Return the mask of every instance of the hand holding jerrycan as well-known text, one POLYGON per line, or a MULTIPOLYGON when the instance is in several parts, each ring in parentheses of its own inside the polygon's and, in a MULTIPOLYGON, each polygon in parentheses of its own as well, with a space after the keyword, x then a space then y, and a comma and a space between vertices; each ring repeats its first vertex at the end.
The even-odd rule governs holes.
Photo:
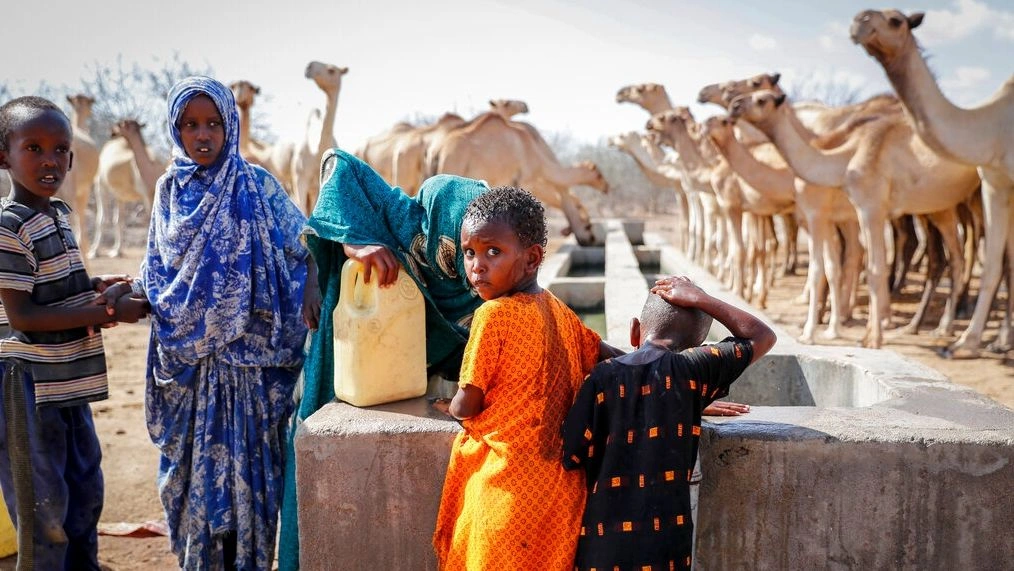
POLYGON ((369 283, 364 282, 364 267, 359 261, 348 259, 342 268, 339 300, 333 313, 334 335, 334 386, 336 397, 355 406, 369 406, 423 396, 427 388, 425 324, 425 301, 413 279, 401 267, 394 285, 380 289, 376 276, 372 276, 369 283))

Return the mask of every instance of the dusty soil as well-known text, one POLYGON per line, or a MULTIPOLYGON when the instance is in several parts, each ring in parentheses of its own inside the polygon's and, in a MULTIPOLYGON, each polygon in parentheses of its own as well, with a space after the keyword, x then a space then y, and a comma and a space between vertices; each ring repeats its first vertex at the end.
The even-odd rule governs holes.
MULTIPOLYGON (((104 450, 103 468, 106 480, 106 495, 102 523, 107 524, 123 522, 138 523, 162 518, 162 512, 155 486, 158 456, 147 435, 143 407, 145 358, 148 341, 148 324, 143 322, 105 330, 104 337, 109 371, 110 399, 93 405, 96 425, 104 450)), ((949 340, 931 338, 929 332, 936 324, 940 311, 938 302, 919 336, 904 336, 888 339, 885 347, 939 370, 959 384, 965 385, 1014 409, 1014 359, 1008 356, 985 353, 982 358, 968 361, 948 361, 938 356, 937 349, 946 345, 949 340)), ((176 568, 176 562, 169 550, 167 537, 129 538, 101 536, 100 541, 100 560, 110 570, 156 570, 176 568)), ((792 335, 799 335, 806 307, 794 301, 803 288, 805 264, 805 255, 801 260, 799 275, 778 278, 770 296, 766 313, 792 335)), ((143 231, 133 233, 132 248, 127 248, 123 257, 116 259, 101 258, 91 262, 90 273, 137 273, 142 252, 143 231)), ((900 323, 912 315, 919 296, 918 276, 913 275, 904 293, 894 306, 900 323)), ((857 319, 845 328, 845 338, 834 343, 842 345, 855 345, 862 335, 866 310, 860 309, 856 314, 857 319)), ((987 342, 994 338, 998 322, 994 318, 987 329, 987 342)), ((0 570, 14 569, 14 558, 0 560, 0 570)), ((961 331, 968 322, 961 319, 956 330, 961 331)))

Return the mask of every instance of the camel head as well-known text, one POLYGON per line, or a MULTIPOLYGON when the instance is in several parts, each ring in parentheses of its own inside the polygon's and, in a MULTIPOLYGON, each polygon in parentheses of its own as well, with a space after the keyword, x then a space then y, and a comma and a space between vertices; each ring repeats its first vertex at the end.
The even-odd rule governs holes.
POLYGON ((727 144, 734 135, 733 127, 735 122, 727 116, 714 116, 705 120, 702 131, 704 135, 720 146, 727 144))
POLYGON ((524 101, 509 99, 496 99, 489 101, 490 107, 492 111, 499 114, 506 119, 509 119, 515 115, 523 113, 528 113, 529 109, 527 105, 524 101))
POLYGON ((84 94, 76 94, 71 96, 67 96, 66 99, 71 105, 75 112, 80 113, 86 113, 90 112, 92 107, 95 102, 94 98, 84 94))
POLYGON ((925 14, 921 12, 915 12, 908 16, 897 10, 865 10, 855 16, 850 28, 850 35, 853 42, 862 45, 866 52, 884 65, 888 65, 902 55, 918 49, 918 45, 911 31, 920 25, 925 14))
POLYGON ((661 143, 675 147, 675 138, 674 134, 683 131, 688 134, 685 118, 679 110, 674 109, 657 113, 650 118, 645 127, 649 133, 657 135, 661 143))
POLYGON ((641 140, 641 135, 634 131, 629 131, 624 133, 610 137, 608 143, 610 147, 616 148, 621 150, 626 149, 632 149, 635 145, 639 145, 641 140))
POLYGON ((609 190, 609 185, 607 181, 597 165, 591 161, 582 161, 577 164, 578 167, 588 171, 590 181, 583 183, 586 185, 594 188, 604 194, 607 194, 609 190))
POLYGON ((304 74, 307 79, 312 79, 318 86, 322 90, 330 95, 337 93, 340 89, 342 76, 349 72, 347 67, 338 67, 333 65, 315 61, 311 61, 307 66, 304 74))
POLYGON ((764 90, 741 96, 735 99, 730 103, 729 110, 730 117, 737 119, 741 118, 759 126, 764 124, 771 119, 786 99, 785 94, 771 90, 764 90))
POLYGON ((246 80, 241 80, 228 84, 233 93, 235 98, 237 107, 244 109, 251 107, 254 102, 255 96, 260 94, 260 88, 246 80))
POLYGON ((134 119, 122 119, 113 124, 111 128, 111 136, 116 137, 121 136, 127 138, 134 136, 141 137, 141 133, 146 124, 140 123, 134 119))
POLYGON ((780 79, 780 73, 775 73, 767 74, 759 74, 749 78, 741 80, 730 81, 723 84, 722 95, 722 105, 727 108, 731 101, 741 96, 763 90, 768 90, 781 92, 781 88, 777 85, 780 79))
POLYGON ((617 94, 617 103, 636 103, 643 106, 646 99, 662 95, 668 97, 663 86, 656 83, 639 83, 636 85, 629 85, 625 87, 621 87, 617 94))
POLYGON ((724 107, 726 103, 723 99, 723 93, 727 83, 717 83, 707 85, 700 90, 697 99, 698 103, 711 103, 723 106, 724 107))

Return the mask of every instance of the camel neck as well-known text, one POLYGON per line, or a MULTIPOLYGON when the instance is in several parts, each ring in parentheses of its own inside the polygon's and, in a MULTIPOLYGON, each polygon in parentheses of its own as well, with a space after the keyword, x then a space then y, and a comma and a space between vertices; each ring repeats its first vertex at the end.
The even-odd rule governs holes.
POLYGON ((248 147, 250 140, 250 124, 251 114, 249 105, 245 105, 243 106, 238 106, 240 118, 239 144, 241 149, 244 149, 248 147))
POLYGON ((939 154, 970 164, 985 164, 989 162, 994 144, 999 142, 989 134, 1003 131, 994 124, 995 119, 988 109, 989 105, 973 109, 959 108, 948 100, 940 89, 917 45, 913 40, 911 45, 897 58, 890 62, 882 62, 889 79, 899 96, 918 134, 929 147, 939 154))
POLYGON ((324 115, 323 116, 320 136, 317 148, 318 162, 325 150, 329 148, 334 138, 333 134, 336 111, 339 92, 337 88, 332 92, 325 91, 327 98, 324 115))
POLYGON ((846 145, 832 152, 824 152, 815 148, 802 138, 793 126, 789 116, 794 113, 787 101, 778 108, 763 130, 770 136, 783 156, 798 176, 806 181, 820 186, 835 187, 843 186, 848 163, 854 153, 854 146, 846 145))
POLYGON ((739 141, 733 137, 729 137, 723 146, 716 144, 734 170, 749 186, 772 200, 781 201, 785 200, 790 201, 794 199, 794 177, 791 171, 787 169, 777 169, 759 160, 739 141))

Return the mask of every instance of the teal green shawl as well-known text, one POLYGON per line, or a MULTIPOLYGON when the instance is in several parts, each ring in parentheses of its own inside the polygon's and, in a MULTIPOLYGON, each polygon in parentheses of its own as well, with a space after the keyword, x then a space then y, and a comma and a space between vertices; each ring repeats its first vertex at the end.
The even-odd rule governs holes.
MULTIPOLYGON (((434 366, 459 355, 458 350, 467 342, 469 317, 482 301, 468 286, 459 247, 461 221, 468 203, 489 189, 483 182, 451 175, 437 175, 426 180, 415 197, 409 197, 396 187, 392 188, 368 165, 349 153, 336 149, 326 152, 322 162, 322 185, 317 203, 304 231, 307 245, 317 265, 322 302, 320 326, 312 335, 312 343, 305 362, 303 390, 293 423, 293 428, 334 397, 333 374, 333 327, 331 316, 338 301, 341 268, 347 258, 342 244, 381 244, 387 246, 419 286, 426 300, 426 345, 428 366, 434 366)), ((296 521, 295 465, 290 433, 285 476, 286 489, 283 501, 279 561, 281 571, 298 568, 298 529, 296 521)))

